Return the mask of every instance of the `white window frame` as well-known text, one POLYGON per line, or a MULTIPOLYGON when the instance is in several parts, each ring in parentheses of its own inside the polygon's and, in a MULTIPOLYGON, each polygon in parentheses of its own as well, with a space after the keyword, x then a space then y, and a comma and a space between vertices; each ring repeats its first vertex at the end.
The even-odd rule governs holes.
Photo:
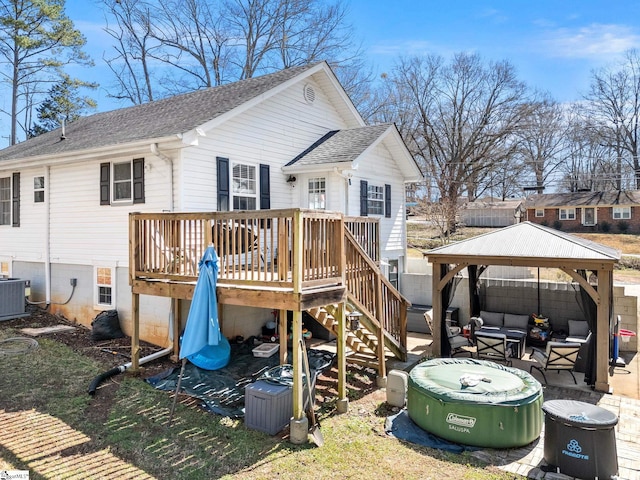
POLYGON ((576 213, 575 208, 560 208, 559 211, 559 219, 562 220, 575 220, 576 218, 576 213))
POLYGON ((367 184, 367 211, 368 215, 377 215, 384 216, 385 198, 384 194, 385 190, 384 185, 367 184))
POLYGON ((631 209, 630 205, 625 207, 612 207, 612 218, 615 220, 627 220, 631 219, 631 209))
POLYGON ((537 208, 535 210, 535 217, 538 218, 543 218, 546 210, 537 208))
POLYGON ((6 183, 6 185, 4 186, 0 184, 0 226, 11 226, 12 222, 11 220, 12 208, 12 176, 6 177, 0 177, 0 183, 6 183))
POLYGON ((584 207, 580 210, 582 210, 582 217, 581 221, 582 225, 587 226, 593 226, 597 225, 597 208, 595 207, 584 207), (586 220, 586 211, 589 210, 593 210, 594 214, 593 215, 593 222, 591 223, 587 223, 586 220))
POLYGON ((326 177, 315 177, 308 179, 308 208, 318 210, 326 210, 326 177))
POLYGON ((233 162, 231 168, 231 205, 233 210, 256 210, 258 203, 258 184, 257 169, 256 165, 246 164, 247 163, 233 162), (247 203, 247 208, 242 208, 239 204, 240 200, 247 203), (238 199, 238 206, 236 200, 236 199, 238 199))
POLYGON ((33 176, 34 194, 34 203, 43 203, 45 200, 45 176, 33 176), (41 179, 41 185, 38 183, 41 179))
POLYGON ((111 198, 113 199, 112 203, 117 204, 133 202, 133 161, 129 160, 128 161, 118 162, 111 162, 111 198), (129 178, 116 179, 116 168, 123 165, 128 165, 129 178), (129 185, 129 195, 118 198, 117 194, 119 185, 129 185))
POLYGON ((97 265, 94 268, 93 276, 94 292, 94 308, 97 310, 104 310, 105 308, 114 309, 116 308, 116 268, 111 266, 97 265), (110 293, 111 299, 110 303, 101 302, 101 294, 102 296, 101 288, 109 288, 111 289, 110 293), (100 277, 103 270, 109 270, 110 283, 105 283, 100 281, 100 277))

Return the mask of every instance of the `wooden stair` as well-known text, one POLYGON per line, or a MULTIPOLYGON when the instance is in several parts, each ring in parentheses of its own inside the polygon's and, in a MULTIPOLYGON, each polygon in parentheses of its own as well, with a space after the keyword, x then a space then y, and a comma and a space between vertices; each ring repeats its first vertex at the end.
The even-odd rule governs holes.
MULTIPOLYGON (((372 368, 378 370, 379 364, 377 356, 378 340, 376 334, 369 330, 361 323, 360 328, 355 331, 349 330, 347 324, 346 335, 346 345, 348 349, 346 360, 350 363, 372 368)), ((338 331, 338 323, 334 315, 339 305, 334 304, 321 307, 314 308, 307 311, 317 322, 330 332, 337 335, 338 331)), ((347 304, 347 314, 356 310, 353 306, 347 304)))

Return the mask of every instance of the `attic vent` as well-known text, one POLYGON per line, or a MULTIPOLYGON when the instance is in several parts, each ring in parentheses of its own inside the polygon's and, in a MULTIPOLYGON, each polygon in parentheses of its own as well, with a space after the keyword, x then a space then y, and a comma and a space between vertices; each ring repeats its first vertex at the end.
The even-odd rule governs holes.
POLYGON ((315 100, 315 92, 314 88, 310 85, 309 84, 305 84, 303 88, 303 95, 305 100, 308 104, 312 104, 315 100))

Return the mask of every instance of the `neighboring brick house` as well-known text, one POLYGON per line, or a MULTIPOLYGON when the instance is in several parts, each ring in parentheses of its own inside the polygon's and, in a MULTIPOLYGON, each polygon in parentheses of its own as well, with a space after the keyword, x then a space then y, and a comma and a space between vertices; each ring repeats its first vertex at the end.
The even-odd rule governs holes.
POLYGON ((640 233, 640 190, 633 191, 593 192, 559 193, 555 194, 540 194, 529 197, 525 202, 526 220, 535 223, 552 227, 563 231, 584 232, 640 233))

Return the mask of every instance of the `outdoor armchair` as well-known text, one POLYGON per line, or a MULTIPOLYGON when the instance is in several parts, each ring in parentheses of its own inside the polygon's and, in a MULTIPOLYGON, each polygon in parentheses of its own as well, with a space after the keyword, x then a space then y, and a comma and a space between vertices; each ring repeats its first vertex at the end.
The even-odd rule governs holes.
POLYGON ((512 362, 510 358, 511 356, 511 348, 507 343, 507 338, 505 334, 500 333, 476 331, 475 337, 476 347, 477 348, 476 353, 478 359, 482 359, 494 361, 503 362, 508 366, 511 366, 512 362))
MULTIPOLYGON (((450 327, 447 326, 446 332, 450 347, 450 356, 452 357, 458 354, 464 353, 472 356, 472 352, 463 348, 466 347, 472 346, 471 341, 460 333, 460 329, 455 326, 455 331, 450 327)), ((424 312, 424 317, 431 333, 433 336, 433 322, 431 316, 433 309, 428 311, 424 312)))
POLYGON ((548 342, 545 350, 534 348, 529 358, 537 362, 530 367, 530 374, 534 368, 540 371, 546 384, 545 371, 554 370, 558 372, 565 370, 571 374, 575 384, 578 384, 573 372, 581 345, 580 343, 573 343, 554 341, 548 342))

